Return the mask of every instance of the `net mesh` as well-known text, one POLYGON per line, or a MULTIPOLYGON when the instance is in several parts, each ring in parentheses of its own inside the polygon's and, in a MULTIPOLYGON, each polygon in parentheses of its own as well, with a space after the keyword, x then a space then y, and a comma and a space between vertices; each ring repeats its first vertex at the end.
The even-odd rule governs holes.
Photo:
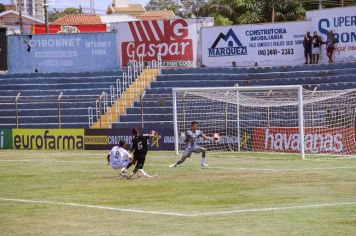
MULTIPOLYGON (((272 89, 260 89, 237 87, 232 88, 190 89, 176 91, 177 129, 179 135, 190 129, 192 120, 199 122, 199 128, 208 136, 218 133, 221 138, 218 142, 202 140, 200 144, 209 150, 218 151, 240 151, 300 153, 299 124, 298 109, 299 111, 298 88, 288 89, 281 89, 277 87, 272 89)), ((356 89, 349 90, 327 91, 315 91, 303 90, 304 128, 305 154, 356 154, 356 144, 355 137, 356 127, 355 123, 356 109, 356 89)), ((178 145, 180 150, 184 149, 185 145, 181 137, 178 145)))

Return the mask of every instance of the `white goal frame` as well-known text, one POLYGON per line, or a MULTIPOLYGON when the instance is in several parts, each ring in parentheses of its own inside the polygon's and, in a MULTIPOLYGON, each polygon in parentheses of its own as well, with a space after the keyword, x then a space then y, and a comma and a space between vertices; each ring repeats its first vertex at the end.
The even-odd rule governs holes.
MULTIPOLYGON (((241 87, 237 86, 233 87, 217 87, 195 88, 172 88, 173 100, 173 119, 174 125, 175 147, 175 151, 178 156, 179 152, 179 142, 177 110, 177 92, 202 91, 210 91, 214 89, 222 91, 226 90, 227 91, 236 91, 237 93, 240 91, 246 91, 253 90, 251 91, 266 90, 295 90, 298 94, 298 114, 299 132, 300 154, 302 159, 305 159, 304 133, 304 121, 303 98, 303 89, 302 85, 288 85, 284 86, 245 86, 241 87)), ((237 101, 237 112, 238 142, 238 149, 240 152, 240 138, 239 109, 239 101, 237 101)))

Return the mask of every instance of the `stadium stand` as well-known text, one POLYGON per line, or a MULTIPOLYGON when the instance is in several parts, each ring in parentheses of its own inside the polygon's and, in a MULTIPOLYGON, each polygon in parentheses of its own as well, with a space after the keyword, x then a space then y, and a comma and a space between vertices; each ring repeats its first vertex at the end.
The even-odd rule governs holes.
POLYGON ((5 128, 16 128, 16 107, 15 99, 20 92, 20 95, 17 104, 19 128, 58 128, 59 125, 63 128, 73 128, 88 127, 88 107, 96 107, 96 101, 102 92, 110 93, 110 86, 116 84, 117 79, 121 78, 122 71, 115 72, 84 74, 69 74, 61 75, 57 74, 45 75, 15 75, 17 76, 5 75, 0 77, 0 127, 5 128), (58 103, 60 106, 61 119, 59 124, 58 119, 58 103), (59 104, 57 100, 62 92, 59 104))
MULTIPOLYGON (((198 68, 162 70, 156 81, 152 83, 151 88, 147 91, 143 101, 144 127, 148 129, 159 126, 173 129, 172 87, 216 87, 233 86, 238 83, 239 86, 284 85, 302 85, 307 89, 313 90, 316 86, 318 90, 330 90, 352 88, 356 88, 356 63, 343 63, 332 65, 322 65, 283 67, 230 68, 198 68)), ((119 120, 113 124, 113 128, 126 128, 134 126, 141 127, 141 103, 137 101, 133 107, 128 109, 126 115, 121 116, 119 120)))
MULTIPOLYGON (((110 95, 110 86, 115 84, 117 79, 121 78, 122 71, 112 72, 87 74, 45 75, 6 75, 0 77, 0 128, 16 128, 16 120, 15 97, 21 92, 18 104, 19 128, 58 128, 58 96, 63 92, 60 104, 61 120, 61 128, 88 128, 88 107, 95 107, 97 99, 103 91, 110 95)), ((160 74, 147 91, 142 101, 145 128, 152 128, 160 126, 170 129, 173 127, 172 94, 172 87, 214 87, 233 86, 237 84, 241 86, 270 85, 303 85, 306 89, 331 90, 337 89, 356 88, 356 63, 341 63, 333 65, 317 65, 286 67, 210 68, 163 69, 160 74)), ((113 128, 122 128, 141 127, 141 101, 136 101, 132 107, 113 124, 113 128)))

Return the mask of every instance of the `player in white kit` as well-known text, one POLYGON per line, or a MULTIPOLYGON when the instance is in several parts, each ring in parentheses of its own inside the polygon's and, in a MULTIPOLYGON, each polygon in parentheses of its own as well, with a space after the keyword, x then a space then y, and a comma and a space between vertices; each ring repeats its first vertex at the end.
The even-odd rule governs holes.
POLYGON ((206 140, 217 141, 212 138, 213 137, 208 137, 200 130, 198 130, 198 122, 194 121, 191 124, 191 130, 188 130, 183 136, 186 146, 185 150, 180 160, 179 160, 175 163, 170 165, 169 167, 175 167, 181 164, 189 157, 190 157, 193 152, 196 153, 202 153, 201 166, 202 167, 208 167, 208 166, 205 161, 206 154, 206 150, 205 148, 198 145, 200 138, 202 138, 206 140))
POLYGON ((109 153, 110 158, 109 159, 110 166, 114 169, 119 169, 121 170, 125 168, 131 161, 131 154, 124 148, 125 146, 125 141, 121 140, 120 139, 119 146, 114 146, 109 153))

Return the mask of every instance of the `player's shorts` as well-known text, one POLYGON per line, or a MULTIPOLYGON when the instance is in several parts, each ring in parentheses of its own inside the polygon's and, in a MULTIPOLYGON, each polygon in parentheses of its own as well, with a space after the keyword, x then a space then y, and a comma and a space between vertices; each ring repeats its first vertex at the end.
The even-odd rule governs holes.
POLYGON ((320 48, 318 47, 314 48, 313 46, 312 53, 314 55, 319 55, 320 53, 320 48))
POLYGON ((140 169, 144 169, 143 168, 145 161, 146 153, 136 153, 138 154, 134 154, 133 160, 136 161, 136 167, 140 169))
POLYGON ((205 148, 201 147, 197 146, 199 147, 190 148, 186 148, 183 154, 183 156, 188 157, 190 157, 192 153, 198 153, 202 152, 206 150, 205 148))
POLYGON ((110 166, 114 169, 121 169, 125 167, 127 167, 127 166, 130 162, 130 160, 127 161, 119 163, 110 163, 110 166))

